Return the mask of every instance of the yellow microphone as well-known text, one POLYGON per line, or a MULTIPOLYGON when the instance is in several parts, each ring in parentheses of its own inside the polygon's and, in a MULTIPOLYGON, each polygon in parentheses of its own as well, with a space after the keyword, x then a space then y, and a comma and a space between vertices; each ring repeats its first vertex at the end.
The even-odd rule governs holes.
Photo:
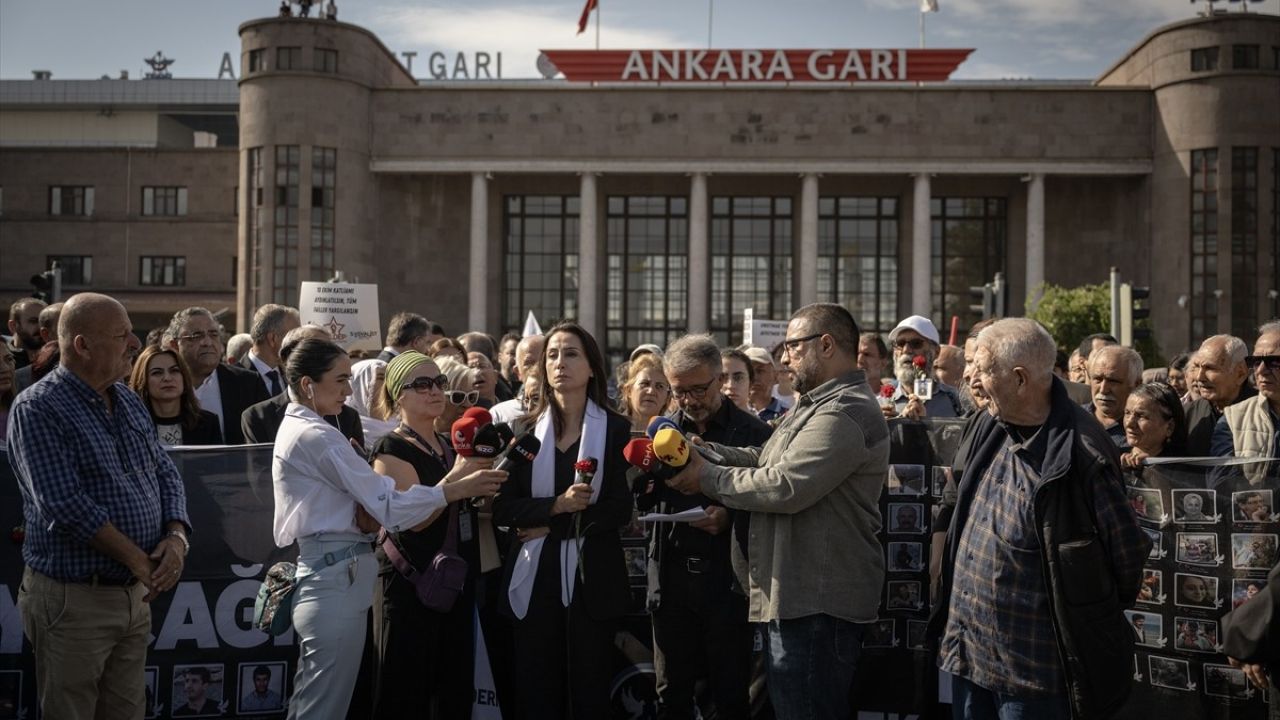
POLYGON ((690 449, 687 439, 677 430, 671 427, 664 427, 657 431, 653 439, 653 447, 654 453, 662 462, 671 467, 676 468, 682 467, 688 462, 690 449))

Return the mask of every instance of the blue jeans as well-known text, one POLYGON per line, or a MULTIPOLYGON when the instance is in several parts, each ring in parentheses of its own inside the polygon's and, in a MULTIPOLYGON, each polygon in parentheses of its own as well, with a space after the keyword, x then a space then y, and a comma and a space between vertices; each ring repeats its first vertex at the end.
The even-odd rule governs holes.
POLYGON ((1064 694, 1052 697, 1020 698, 991 691, 958 676, 952 676, 952 704, 954 720, 1071 720, 1070 704, 1064 694))
POLYGON ((852 680, 860 652, 865 626, 819 614, 802 617, 768 622, 766 637, 768 657, 767 680, 770 697, 776 716, 780 720, 796 719, 813 720, 847 720, 850 714, 849 698, 852 680))

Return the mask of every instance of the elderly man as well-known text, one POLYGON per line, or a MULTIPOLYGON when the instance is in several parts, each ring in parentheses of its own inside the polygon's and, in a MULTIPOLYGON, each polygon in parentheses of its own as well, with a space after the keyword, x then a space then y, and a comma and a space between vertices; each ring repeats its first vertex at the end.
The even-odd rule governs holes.
POLYGON ((301 325, 299 313, 295 308, 277 304, 267 304, 258 308, 254 315, 250 331, 252 346, 240 364, 244 369, 256 372, 260 377, 270 397, 278 396, 284 390, 286 383, 283 373, 283 362, 280 355, 280 348, 287 333, 301 325))
POLYGON ((219 325, 208 310, 196 306, 177 311, 164 334, 164 345, 182 355, 191 373, 196 396, 201 408, 218 416, 225 442, 231 446, 245 443, 241 427, 241 417, 245 409, 270 397, 259 376, 254 372, 222 363, 223 351, 219 325))
MULTIPOLYGON (((652 551, 659 569, 650 588, 657 687, 667 718, 689 720, 698 716, 695 706, 695 685, 702 676, 708 679, 709 698, 715 703, 718 717, 748 719, 753 632, 748 620, 747 601, 734 569, 746 577, 744 546, 733 544, 731 525, 743 544, 748 530, 746 514, 737 515, 702 494, 685 495, 658 483, 652 492, 640 495, 637 503, 648 508, 662 502, 667 513, 704 507, 708 517, 694 522, 656 525, 652 551)), ((733 447, 759 447, 767 441, 772 429, 752 413, 739 409, 718 391, 722 369, 720 350, 710 335, 688 335, 674 341, 662 356, 664 369, 679 407, 671 417, 687 435, 696 435, 706 441, 733 447)))
POLYGON ((694 452, 685 470, 669 484, 685 493, 700 492, 726 507, 750 512, 749 567, 749 620, 766 624, 768 688, 778 718, 849 718, 849 689, 867 625, 877 619, 885 565, 883 550, 876 536, 881 528, 878 500, 888 472, 889 429, 856 364, 859 332, 851 313, 837 304, 817 303, 800 308, 789 321, 784 362, 793 369, 800 399, 762 448, 738 449, 712 444, 725 458, 725 466, 713 466, 694 452))
POLYGON ((988 403, 987 413, 978 415, 962 458, 964 474, 946 542, 940 591, 929 630, 940 639, 939 667, 953 675, 953 706, 958 718, 1032 717, 1045 720, 1106 717, 1125 701, 1132 679, 1133 635, 1122 612, 1136 597, 1150 543, 1129 508, 1114 443, 1084 409, 1072 402, 1052 372, 1056 351, 1052 337, 1032 320, 1016 318, 998 321, 979 334, 971 382, 988 403))
POLYGON ((1124 411, 1128 396, 1141 382, 1143 363, 1141 356, 1130 348, 1118 345, 1107 345, 1091 353, 1088 364, 1088 374, 1093 400, 1086 408, 1102 426, 1118 448, 1127 448, 1123 422, 1124 411))
POLYGON ((17 595, 25 633, 34 648, 41 715, 51 718, 139 718, 144 715, 146 650, 151 629, 150 600, 177 584, 187 555, 189 524, 184 487, 175 467, 159 443, 148 408, 122 383, 140 346, 124 308, 110 296, 81 292, 66 302, 59 321, 60 367, 16 399, 9 418, 8 452, 22 496, 26 536, 21 548, 26 567, 17 595))
MULTIPOLYGON (((1226 407, 1215 428, 1210 450, 1214 456, 1265 457, 1280 458, 1280 321, 1272 321, 1260 327, 1252 355, 1246 358, 1247 367, 1252 371, 1258 395, 1226 407)), ((1253 468, 1244 465, 1245 473, 1255 475, 1259 481, 1266 466, 1261 464, 1253 468)))
POLYGON ((884 368, 890 363, 890 354, 888 348, 878 334, 873 332, 861 333, 858 345, 857 366, 864 371, 869 388, 873 394, 879 395, 884 368))
POLYGON ((31 364, 44 343, 41 339, 39 331, 39 315, 46 306, 45 302, 36 298, 22 298, 11 305, 8 322, 8 327, 11 337, 7 349, 14 357, 16 367, 20 369, 31 364))
POLYGON ((935 376, 940 383, 958 389, 962 386, 965 363, 963 348, 947 344, 939 345, 939 352, 934 364, 935 376))
POLYGON ((774 396, 777 374, 772 355, 765 349, 754 346, 748 346, 743 351, 751 362, 754 372, 748 393, 748 404, 762 421, 769 423, 782 416, 786 411, 779 399, 774 396))
POLYGON ((537 391, 537 383, 528 381, 538 368, 545 344, 545 335, 534 335, 522 338, 516 347, 514 372, 521 385, 521 392, 510 400, 498 403, 489 410, 495 423, 509 423, 525 413, 529 405, 528 393, 537 391))
POLYGON ((226 343, 225 362, 232 365, 240 365, 245 359, 249 351, 253 344, 252 336, 248 333, 238 333, 229 338, 226 343))
POLYGON ((1246 382, 1249 372, 1246 362, 1247 348, 1242 339, 1229 335, 1216 335, 1204 340, 1190 361, 1188 375, 1193 393, 1199 397, 1186 407, 1188 435, 1187 454, 1196 457, 1212 455, 1213 447, 1212 438, 1214 429, 1226 408, 1254 396, 1257 392, 1246 382))
POLYGON ((933 379, 933 368, 940 349, 938 332, 930 320, 915 314, 903 320, 889 335, 889 342, 893 349, 893 364, 895 379, 889 382, 896 388, 893 396, 894 404, 883 408, 886 417, 900 416, 913 419, 921 419, 925 417, 959 417, 965 413, 956 388, 933 379), (934 386, 931 396, 926 401, 915 394, 914 381, 918 379, 930 379, 934 386))
POLYGON ((406 350, 416 350, 425 354, 431 344, 437 338, 433 333, 433 324, 421 315, 410 312, 400 312, 391 318, 387 331, 387 344, 376 358, 386 363, 406 350))

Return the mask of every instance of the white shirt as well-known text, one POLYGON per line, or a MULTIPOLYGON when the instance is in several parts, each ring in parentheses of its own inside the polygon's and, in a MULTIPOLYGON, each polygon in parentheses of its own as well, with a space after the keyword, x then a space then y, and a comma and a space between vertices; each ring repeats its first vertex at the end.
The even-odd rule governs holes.
POLYGON ((497 403, 489 410, 493 423, 504 423, 509 424, 517 418, 525 414, 526 410, 519 398, 513 398, 513 399, 497 403))
POLYGON ((272 394, 273 387, 271 381, 267 376, 270 372, 277 371, 277 376, 280 387, 284 388, 284 379, 280 372, 263 362, 251 349, 248 353, 248 357, 252 366, 260 376, 269 395, 272 394))
POLYGON ((396 491, 394 479, 375 472, 340 432, 307 407, 290 402, 278 432, 273 450, 274 538, 279 547, 287 547, 299 538, 321 533, 361 533, 354 522, 358 503, 388 530, 395 531, 419 524, 446 505, 443 489, 437 486, 416 485, 405 491, 396 491))
POLYGON ((195 394, 201 409, 211 412, 218 417, 219 427, 225 429, 223 409, 217 372, 216 368, 201 385, 195 388, 195 394))

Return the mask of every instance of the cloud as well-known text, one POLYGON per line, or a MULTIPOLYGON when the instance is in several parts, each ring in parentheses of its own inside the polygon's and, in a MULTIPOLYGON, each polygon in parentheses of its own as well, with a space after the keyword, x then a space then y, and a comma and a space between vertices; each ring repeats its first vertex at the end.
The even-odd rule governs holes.
POLYGON ((1017 66, 995 62, 970 60, 963 63, 956 71, 952 77, 959 80, 971 80, 980 79, 985 80, 1024 79, 1033 75, 1027 66, 1017 66))
MULTIPOLYGON (((503 52, 503 76, 507 78, 540 77, 535 64, 541 49, 590 49, 595 47, 594 23, 581 35, 576 34, 579 8, 515 5, 465 8, 414 5, 375 8, 367 21, 371 29, 396 51, 419 51, 414 75, 425 76, 425 55, 435 51, 447 52, 451 68, 454 52, 503 52)), ((695 41, 663 29, 645 27, 618 9, 601 26, 601 48, 665 48, 694 47, 695 41)))

